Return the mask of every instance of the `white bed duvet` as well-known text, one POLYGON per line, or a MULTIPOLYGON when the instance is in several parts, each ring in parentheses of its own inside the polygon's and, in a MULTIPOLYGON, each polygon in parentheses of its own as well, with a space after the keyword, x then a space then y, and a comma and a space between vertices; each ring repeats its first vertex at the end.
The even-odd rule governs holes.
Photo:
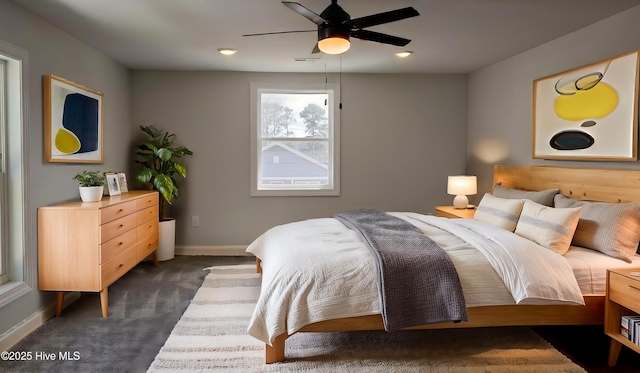
MULTIPOLYGON (((292 334, 308 324, 329 319, 380 314, 380 301, 374 256, 357 235, 337 220, 330 218, 320 218, 286 224, 272 228, 253 242, 246 250, 261 259, 263 274, 261 293, 248 329, 250 335, 269 344, 279 335, 285 332, 292 334)), ((583 298, 571 268, 563 257, 513 233, 474 220, 448 219, 414 213, 389 213, 411 223, 433 239, 449 254, 459 274, 467 307, 512 304, 584 304, 583 298)))

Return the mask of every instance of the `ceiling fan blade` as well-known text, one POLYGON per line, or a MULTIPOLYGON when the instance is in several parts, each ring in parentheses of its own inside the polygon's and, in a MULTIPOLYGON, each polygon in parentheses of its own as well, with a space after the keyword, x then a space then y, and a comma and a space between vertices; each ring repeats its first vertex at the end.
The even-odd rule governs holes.
POLYGON ((367 30, 354 30, 350 32, 351 37, 371 41, 388 44, 399 46, 404 46, 408 44, 411 40, 389 35, 371 31, 367 30))
POLYGON ((318 25, 327 22, 324 18, 305 7, 296 2, 282 1, 282 3, 289 8, 305 17, 318 25))
POLYGON ((352 29, 360 29, 368 27, 382 24, 396 21, 420 15, 419 12, 412 7, 403 8, 395 10, 354 19, 347 21, 351 26, 352 29))
POLYGON ((272 32, 262 33, 244 34, 241 36, 257 36, 266 35, 281 34, 296 33, 313 32, 317 32, 317 30, 313 29, 315 30, 304 30, 284 31, 272 32))

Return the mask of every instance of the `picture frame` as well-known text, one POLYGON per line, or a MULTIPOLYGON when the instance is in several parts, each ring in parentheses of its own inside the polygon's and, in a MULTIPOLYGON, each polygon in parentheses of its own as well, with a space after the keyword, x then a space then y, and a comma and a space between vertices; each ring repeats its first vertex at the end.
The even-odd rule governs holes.
POLYGON ((43 79, 44 125, 44 154, 46 162, 75 163, 103 163, 104 156, 103 141, 103 93, 86 87, 54 75, 45 75, 43 79))
POLYGON ((107 188, 109 196, 114 196, 119 195, 122 193, 121 192, 118 175, 117 173, 105 173, 107 188))
POLYGON ((118 174, 117 172, 118 180, 119 184, 121 193, 125 193, 128 192, 128 186, 126 176, 127 175, 123 172, 119 172, 118 174))
POLYGON ((638 113, 638 80, 639 50, 630 53, 543 78, 534 81, 533 94, 534 101, 533 114, 533 158, 569 160, 618 161, 637 161, 638 113))

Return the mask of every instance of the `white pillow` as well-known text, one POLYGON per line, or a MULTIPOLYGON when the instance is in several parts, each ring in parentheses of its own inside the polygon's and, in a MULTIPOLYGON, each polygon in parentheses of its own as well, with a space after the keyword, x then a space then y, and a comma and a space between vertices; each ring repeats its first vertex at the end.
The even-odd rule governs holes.
POLYGON ((580 207, 570 208, 555 208, 544 206, 526 199, 515 230, 515 233, 554 251, 559 254, 563 255, 568 251, 580 217, 580 207))
POLYGON ((555 207, 581 207, 581 214, 573 240, 573 245, 587 248, 599 251, 609 256, 631 262, 637 250, 640 239, 640 203, 635 202, 625 203, 612 203, 580 201, 559 194, 555 196, 555 207))
POLYGON ((485 193, 477 208, 476 212, 473 219, 487 223, 513 232, 516 227, 517 222, 524 204, 524 199, 508 199, 496 197, 488 193, 485 193))

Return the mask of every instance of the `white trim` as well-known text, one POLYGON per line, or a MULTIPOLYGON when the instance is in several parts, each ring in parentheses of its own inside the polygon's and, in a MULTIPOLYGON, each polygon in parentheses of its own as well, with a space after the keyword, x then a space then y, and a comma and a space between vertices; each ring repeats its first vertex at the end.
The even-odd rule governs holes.
MULTIPOLYGON (((44 309, 36 312, 16 325, 0 336, 0 351, 6 351, 34 331, 51 318, 55 316, 56 302, 54 302, 44 309)), ((66 295, 65 298, 63 308, 65 308, 70 304, 80 298, 80 292, 73 292, 66 295)))
POLYGON ((208 256, 252 256, 253 254, 246 252, 247 245, 224 245, 220 246, 212 245, 206 246, 175 246, 175 255, 197 256, 199 255, 208 256))

